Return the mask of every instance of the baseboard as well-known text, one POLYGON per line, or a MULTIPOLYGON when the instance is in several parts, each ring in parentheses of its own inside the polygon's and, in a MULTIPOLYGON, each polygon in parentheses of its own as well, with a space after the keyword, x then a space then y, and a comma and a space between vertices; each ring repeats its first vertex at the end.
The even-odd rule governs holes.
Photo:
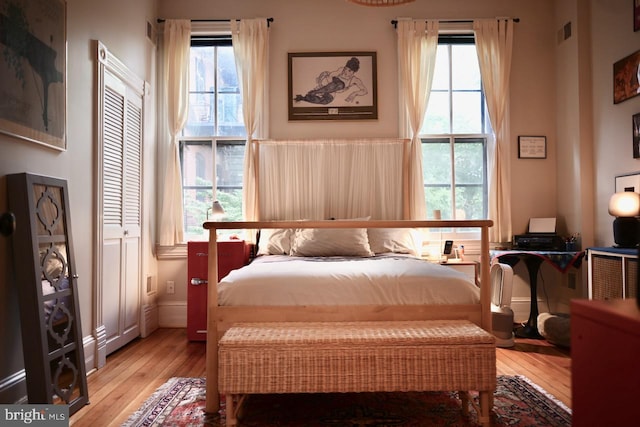
POLYGON ((159 307, 155 304, 147 304, 142 307, 143 314, 142 318, 141 333, 141 337, 145 338, 157 329, 159 328, 159 307))
MULTIPOLYGON (((26 371, 23 369, 5 378, 0 379, 0 402, 11 404, 23 404, 28 403, 26 379, 26 371)), ((90 335, 83 338, 83 348, 86 372, 88 373, 97 368, 96 363, 96 338, 90 335)))
POLYGON ((180 301, 176 302, 158 302, 159 322, 159 327, 166 328, 186 328, 187 324, 187 305, 186 301, 180 301))
MULTIPOLYGON (((511 308, 514 313, 514 323, 522 323, 527 321, 529 317, 530 313, 530 298, 520 297, 513 297, 511 303, 511 308)), ((538 299, 538 306, 541 312, 546 310, 546 305, 542 299, 538 299)))
POLYGON ((87 373, 91 372, 94 369, 98 368, 96 356, 97 352, 97 341, 95 337, 91 335, 83 337, 83 349, 85 361, 85 368, 87 373))
POLYGON ((26 371, 23 369, 5 378, 0 379, 0 402, 12 404, 16 404, 25 403, 27 394, 26 383, 26 371))
POLYGON ((103 367, 106 363, 106 329, 105 325, 100 325, 94 330, 94 334, 96 341, 96 346, 94 354, 96 359, 95 362, 95 367, 99 368, 103 367))

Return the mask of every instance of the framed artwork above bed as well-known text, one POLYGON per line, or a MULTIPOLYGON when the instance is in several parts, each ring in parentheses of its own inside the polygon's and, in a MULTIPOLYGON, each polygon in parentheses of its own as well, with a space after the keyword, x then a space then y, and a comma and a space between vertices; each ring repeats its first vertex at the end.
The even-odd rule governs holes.
POLYGON ((376 52, 302 52, 288 54, 288 120, 368 120, 378 118, 377 99, 377 61, 376 52))

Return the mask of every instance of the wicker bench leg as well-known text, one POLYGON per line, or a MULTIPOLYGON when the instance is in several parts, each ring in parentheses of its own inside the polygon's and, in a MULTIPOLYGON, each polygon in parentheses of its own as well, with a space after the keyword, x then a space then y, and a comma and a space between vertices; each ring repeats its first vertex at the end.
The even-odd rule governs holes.
POLYGON ((491 412, 492 394, 488 391, 479 391, 480 405, 480 409, 478 412, 478 417, 480 424, 484 427, 490 427, 491 412))
POLYGON ((469 405, 473 406, 477 413, 479 423, 485 427, 490 427, 491 409, 493 405, 493 393, 489 391, 479 391, 479 402, 477 405, 470 395, 468 391, 460 391, 459 393, 463 415, 466 417, 469 415, 469 405))
POLYGON ((226 410, 226 427, 233 427, 237 426, 238 420, 242 415, 243 408, 243 404, 248 395, 244 394, 243 395, 231 394, 225 394, 226 410))
POLYGON ((470 397, 468 392, 466 391, 460 391, 459 394, 461 400, 461 404, 462 412, 464 417, 468 417, 469 413, 470 397))
POLYGON ((237 411, 234 404, 234 396, 231 394, 226 394, 225 396, 226 408, 225 406, 226 418, 226 427, 235 427, 237 424, 237 411))

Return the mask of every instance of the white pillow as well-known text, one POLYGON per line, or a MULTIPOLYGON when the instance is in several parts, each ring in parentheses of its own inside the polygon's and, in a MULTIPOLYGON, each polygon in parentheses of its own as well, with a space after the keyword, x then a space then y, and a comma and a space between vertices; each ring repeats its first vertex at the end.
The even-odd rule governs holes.
POLYGON ((294 231, 293 229, 261 229, 258 251, 257 255, 288 255, 291 250, 291 241, 294 231))
POLYGON ((366 257, 374 255, 369 244, 367 230, 362 228, 355 229, 296 229, 291 246, 291 255, 296 256, 357 256, 366 257))
POLYGON ((419 230, 404 228, 370 228, 368 232, 369 241, 371 249, 375 254, 388 253, 395 253, 410 254, 416 256, 421 256, 422 239, 419 230))

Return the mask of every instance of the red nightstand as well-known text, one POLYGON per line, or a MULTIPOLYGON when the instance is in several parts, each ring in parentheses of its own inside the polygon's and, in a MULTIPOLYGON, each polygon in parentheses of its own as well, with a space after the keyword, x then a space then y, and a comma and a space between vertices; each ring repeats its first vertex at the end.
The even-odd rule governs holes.
MULTIPOLYGON (((187 336, 190 341, 206 341, 207 324, 208 260, 208 242, 204 241, 188 242, 188 272, 187 295, 187 336)), ((247 264, 249 259, 249 247, 244 240, 218 241, 218 281, 231 271, 247 264)))

